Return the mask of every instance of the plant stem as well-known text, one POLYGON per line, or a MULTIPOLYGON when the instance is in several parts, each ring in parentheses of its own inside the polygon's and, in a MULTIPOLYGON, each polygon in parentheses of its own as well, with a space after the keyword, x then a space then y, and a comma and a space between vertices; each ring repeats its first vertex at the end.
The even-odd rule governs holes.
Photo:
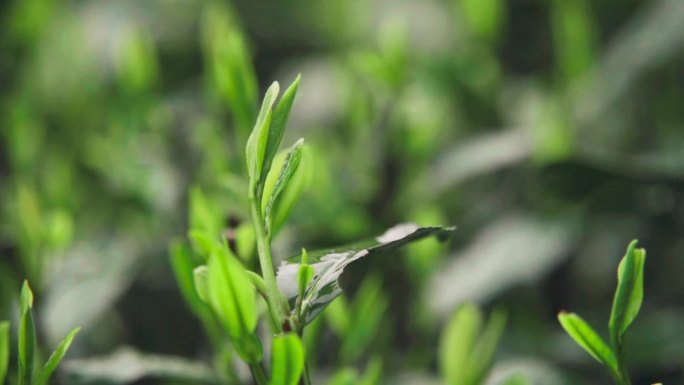
POLYGON ((256 189, 250 186, 249 199, 250 209, 256 237, 257 248, 262 275, 268 294, 267 303, 272 316, 277 321, 275 327, 274 333, 278 334, 283 332, 282 319, 290 314, 286 302, 282 299, 282 295, 277 286, 276 277, 274 271, 271 252, 270 241, 265 232, 264 220, 261 211, 261 204, 256 197, 256 189))
POLYGON ((310 375, 308 365, 305 361, 303 375, 302 377, 304 385, 312 385, 311 378, 310 380, 310 375))
POLYGON ((250 367, 253 377, 258 385, 268 385, 268 380, 264 370, 260 364, 256 363, 257 364, 250 364, 250 367))

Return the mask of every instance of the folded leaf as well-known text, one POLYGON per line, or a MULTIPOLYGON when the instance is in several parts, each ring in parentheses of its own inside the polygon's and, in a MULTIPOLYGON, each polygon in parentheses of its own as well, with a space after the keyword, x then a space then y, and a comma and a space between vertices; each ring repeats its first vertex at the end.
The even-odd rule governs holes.
POLYGON ((263 164, 262 179, 267 175, 271 167, 272 162, 277 153, 294 101, 300 82, 300 75, 299 75, 287 89, 278 103, 274 108, 266 147, 264 160, 263 164))
POLYGON ((615 354, 599 335, 580 317, 575 313, 562 313, 557 316, 562 326, 575 342, 588 352, 594 358, 608 368, 614 377, 619 375, 617 361, 615 354))
POLYGON ((51 355, 40 372, 34 384, 37 385, 46 385, 50 377, 63 358, 70 346, 74 338, 81 328, 79 327, 70 332, 65 339, 61 342, 57 348, 51 355))
MULTIPOLYGON (((301 162, 304 145, 303 139, 299 139, 289 150, 285 159, 284 163, 280 169, 277 180, 273 186, 271 191, 268 196, 264 195, 264 199, 268 200, 264 211, 267 232, 273 234, 273 221, 275 216, 285 209, 289 211, 290 208, 294 202, 283 202, 290 207, 284 208, 282 203, 285 190, 291 187, 293 181, 296 177, 301 162)), ((272 181, 268 180, 267 183, 272 181)))
POLYGON ((34 322, 31 309, 33 305, 33 294, 26 280, 24 282, 20 296, 20 318, 19 331, 18 354, 19 369, 18 380, 19 385, 31 385, 31 381, 33 372, 33 368, 35 360, 36 339, 34 322))
POLYGON ((249 176, 251 181, 256 182, 260 182, 264 163, 264 160, 271 122, 273 112, 272 108, 279 92, 279 86, 278 82, 274 82, 268 89, 265 94, 260 111, 258 115, 256 123, 248 139, 246 149, 246 157, 249 176))
MULTIPOLYGON (((338 280, 347 266, 356 261, 369 255, 380 254, 395 250, 404 245, 434 235, 444 239, 456 229, 452 227, 419 227, 413 224, 402 224, 389 229, 382 235, 375 238, 352 245, 323 250, 308 252, 309 264, 314 268, 315 274, 308 287, 302 300, 302 317, 301 322, 305 325, 312 321, 330 302, 340 295, 341 291, 338 280)), ((298 294, 298 274, 300 262, 300 254, 282 262, 278 269, 277 282, 281 291, 290 302, 294 304, 298 294)))
POLYGON ((618 270, 618 284, 615 295, 609 323, 612 344, 614 349, 618 349, 621 345, 624 334, 636 317, 643 301, 643 273, 646 253, 644 249, 636 249, 637 241, 633 240, 630 244, 625 255, 620 263, 618 270))
POLYGON ((303 372, 304 366, 304 349, 301 340, 296 334, 291 333, 281 336, 275 337, 273 341, 272 352, 272 364, 270 385, 297 385, 303 372))
POLYGON ((0 384, 4 384, 9 362, 10 346, 10 324, 8 321, 0 322, 0 384))

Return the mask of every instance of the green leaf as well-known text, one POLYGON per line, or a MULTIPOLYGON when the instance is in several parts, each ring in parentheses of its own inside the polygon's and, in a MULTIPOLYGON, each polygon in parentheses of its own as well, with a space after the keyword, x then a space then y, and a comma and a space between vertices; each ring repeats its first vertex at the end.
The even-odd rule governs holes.
POLYGON ((82 329, 79 327, 71 331, 63 341, 59 345, 56 350, 52 353, 42 369, 39 374, 34 384, 37 385, 46 385, 50 377, 63 358, 70 346, 76 334, 82 329))
POLYGON ((212 250, 214 247, 215 241, 212 236, 210 236, 208 232, 201 230, 189 230, 188 237, 193 248, 197 255, 201 257, 205 260, 210 255, 212 250))
POLYGON ((208 269, 206 265, 201 265, 194 269, 192 273, 193 275, 193 291, 200 301, 204 303, 209 303, 208 284, 208 269))
POLYGON ((574 313, 569 313, 562 312, 558 316, 561 325, 574 341, 599 362, 608 368, 614 376, 618 376, 617 360, 614 353, 611 349, 597 333, 580 317, 574 313))
POLYGON ((190 230, 205 232, 214 236, 220 231, 221 223, 221 218, 203 192, 199 187, 193 187, 190 192, 189 199, 190 230))
POLYGON ((281 336, 274 337, 272 348, 272 364, 270 385, 297 385, 303 372, 304 366, 304 349, 300 339, 295 333, 291 333, 281 336))
POLYGON ((500 311, 495 311, 491 316, 489 321, 485 329, 479 339, 472 354, 468 380, 468 384, 481 384, 486 378, 492 366, 497 347, 506 325, 506 314, 500 311))
POLYGON ((180 291, 186 303, 188 304, 195 314, 201 314, 206 310, 206 306, 200 297, 195 287, 194 274, 195 264, 191 255, 191 251, 185 242, 178 240, 173 240, 170 246, 170 253, 171 265, 180 291))
MULTIPOLYGON (((235 258, 227 247, 216 247, 212 253, 208 261, 207 290, 207 295, 210 305, 221 321, 228 335, 238 351, 248 355, 256 352, 254 344, 251 338, 256 327, 257 323, 255 290, 246 272, 240 262, 235 258)), ((248 362, 253 362, 255 356, 240 356, 248 362)))
POLYGON ((29 285, 28 281, 24 280, 20 295, 20 313, 22 316, 27 312, 31 311, 33 304, 33 293, 29 285))
POLYGON ((439 356, 440 368, 443 377, 449 385, 469 385, 468 379, 471 365, 471 360, 474 359, 473 354, 483 322, 483 316, 480 310, 473 304, 468 303, 461 306, 454 314, 443 332, 440 344, 439 356))
POLYGON ((620 263, 618 270, 618 284, 615 295, 609 323, 612 344, 614 349, 619 350, 622 343, 622 339, 626 331, 637 316, 643 301, 643 275, 646 253, 644 249, 636 249, 637 240, 633 240, 628 247, 625 255, 620 263))
POLYGON ((278 232, 303 191, 310 183, 312 171, 312 163, 308 149, 300 138, 286 153, 280 152, 273 161, 272 170, 268 175, 264 184, 264 194, 262 200, 262 211, 265 215, 268 230, 271 236, 278 232))
POLYGON ((0 384, 4 384, 7 373, 9 363, 10 347, 10 324, 8 321, 0 322, 0 384))
POLYGON ((271 168, 272 162, 278 151, 284 132, 294 101, 300 82, 301 75, 298 75, 291 85, 285 91, 273 112, 266 148, 263 166, 262 179, 266 176, 271 168))
POLYGON ((258 183, 261 179, 265 155, 269 134, 273 110, 272 109, 279 92, 279 86, 278 82, 274 82, 268 89, 265 94, 257 120, 252 132, 247 142, 246 153, 247 166, 250 179, 253 183, 258 183))
MULTIPOLYGON (((350 245, 323 250, 308 252, 309 263, 314 269, 315 275, 308 287, 302 300, 302 326, 307 324, 317 317, 324 308, 342 293, 338 280, 347 266, 362 258, 372 255, 378 255, 390 252, 410 243, 433 235, 443 239, 449 236, 456 229, 452 227, 422 227, 407 223, 395 226, 376 238, 350 245)), ((301 256, 297 255, 282 262, 278 269, 277 276, 277 281, 279 288, 291 304, 295 304, 298 294, 298 274, 301 256)))
POLYGON ((19 385, 32 385, 32 380, 33 370, 35 359, 36 341, 35 328, 31 310, 33 303, 33 294, 26 280, 24 282, 20 296, 20 312, 21 310, 19 329, 18 357, 19 369, 19 385))
POLYGON ((264 213, 267 232, 271 233, 274 213, 283 210, 278 206, 281 206, 281 197, 283 193, 295 176, 299 167, 302 158, 303 146, 303 139, 299 139, 290 149, 286 157, 284 164, 280 170, 278 178, 269 197, 264 213))

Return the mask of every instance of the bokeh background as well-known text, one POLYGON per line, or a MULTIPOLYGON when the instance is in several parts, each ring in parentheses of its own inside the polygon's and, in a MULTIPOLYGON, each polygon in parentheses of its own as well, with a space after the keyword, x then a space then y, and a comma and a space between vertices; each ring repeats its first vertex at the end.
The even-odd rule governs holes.
POLYGON ((225 224, 245 219, 243 145, 263 90, 276 79, 286 86, 301 72, 302 82, 284 141, 288 145, 305 136, 315 160, 312 182, 274 246, 278 257, 379 234, 401 221, 459 226, 451 243, 424 241, 400 253, 369 260, 347 273, 347 294, 306 338, 320 377, 382 362, 384 384, 437 384, 436 347, 442 324, 464 300, 508 310, 509 320, 490 383, 515 370, 525 373, 534 385, 608 383, 606 373, 561 331, 555 316, 562 309, 577 311, 605 335, 619 259, 633 237, 648 250, 645 305, 628 338, 628 358, 637 384, 683 384, 684 348, 684 71, 684 2, 680 0, 361 0, 201 1, 197 0, 97 1, 13 0, 0 2, 0 319, 12 318, 20 282, 28 276, 37 295, 36 311, 42 345, 52 347, 74 326, 83 326, 60 376, 62 384, 202 384, 202 373, 211 362, 206 335, 180 295, 169 263, 168 245, 189 229, 188 200, 190 188, 201 188, 225 224), (237 81, 246 88, 246 103, 230 92, 237 81))

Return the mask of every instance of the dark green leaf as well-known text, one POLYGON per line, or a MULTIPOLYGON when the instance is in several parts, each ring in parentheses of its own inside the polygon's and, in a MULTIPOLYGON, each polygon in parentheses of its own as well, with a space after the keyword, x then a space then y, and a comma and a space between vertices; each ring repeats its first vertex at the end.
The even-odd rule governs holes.
POLYGON ((644 249, 636 249, 637 241, 633 240, 630 244, 625 255, 620 263, 618 270, 618 284, 615 295, 609 323, 611 339, 614 349, 618 349, 621 344, 623 335, 634 320, 640 309, 643 299, 643 273, 646 253, 644 249))
POLYGON ((263 167, 262 178, 266 176, 271 168, 272 162, 278 151, 289 116, 300 82, 300 75, 298 75, 291 85, 287 89, 273 111, 266 148, 263 167))
MULTIPOLYGON (((401 224, 390 229, 380 236, 357 244, 312 252, 308 252, 309 264, 314 268, 315 274, 305 293, 302 303, 302 321, 304 325, 310 322, 333 300, 340 295, 341 291, 338 281, 346 266, 362 258, 372 255, 386 253, 397 249, 402 246, 426 237, 435 235, 441 238, 446 238, 456 229, 452 227, 419 227, 413 224, 401 224)), ((291 303, 295 303, 298 293, 298 274, 300 262, 300 254, 284 261, 278 268, 277 279, 279 288, 291 303)))
POLYGON ((597 333, 580 317, 576 314, 572 313, 559 313, 558 318, 562 326, 575 342, 579 345, 593 357, 609 369, 614 376, 618 375, 617 362, 615 355, 611 349, 597 333))
POLYGON ((50 377, 63 358, 70 346, 74 338, 81 328, 80 327, 71 331, 63 341, 59 345, 56 350, 52 353, 48 360, 40 372, 34 384, 37 385, 46 385, 50 377))
POLYGON ((10 345, 10 324, 8 321, 0 322, 0 384, 4 384, 7 371, 9 363, 10 345))
POLYGON ((273 341, 272 352, 272 364, 270 385, 297 385, 303 372, 304 366, 304 349, 300 339, 295 333, 290 333, 285 335, 275 337, 273 341))

